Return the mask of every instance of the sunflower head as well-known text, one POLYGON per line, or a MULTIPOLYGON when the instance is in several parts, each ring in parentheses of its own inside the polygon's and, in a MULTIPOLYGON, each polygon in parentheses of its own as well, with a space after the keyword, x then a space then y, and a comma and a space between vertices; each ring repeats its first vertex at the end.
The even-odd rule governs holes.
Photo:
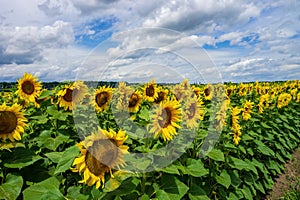
POLYGON ((21 140, 21 136, 24 132, 24 127, 28 125, 26 124, 27 120, 24 116, 23 112, 21 111, 22 107, 21 106, 17 104, 13 104, 12 106, 7 106, 4 102, 0 107, 0 136, 4 141, 7 138, 12 141, 17 140, 21 140))
POLYGON ((81 81, 76 81, 76 82, 69 84, 65 85, 63 89, 58 92, 57 95, 59 99, 59 106, 63 107, 66 110, 72 110, 73 108, 75 109, 77 104, 79 104, 88 94, 88 89, 86 85, 81 81))
POLYGON ((143 95, 145 99, 146 100, 150 102, 154 102, 154 101, 158 96, 157 90, 157 86, 155 82, 155 80, 152 80, 144 86, 144 90, 143 95))
POLYGON ((181 127, 177 124, 182 121, 181 116, 181 110, 179 102, 176 100, 166 100, 168 101, 161 102, 159 106, 156 108, 155 113, 152 117, 152 122, 150 132, 154 134, 154 138, 155 138, 160 134, 162 134, 164 140, 172 140, 173 138, 176 134, 176 128, 180 128, 181 127))
POLYGON ((95 184, 97 189, 102 185, 103 188, 104 186, 105 173, 110 172, 112 175, 112 169, 121 167, 125 165, 123 158, 124 154, 128 153, 128 146, 123 144, 127 137, 124 131, 121 130, 117 133, 112 130, 109 131, 103 130, 99 127, 97 133, 93 133, 89 136, 85 138, 85 140, 78 144, 78 146, 81 152, 80 156, 74 160, 73 165, 76 167, 71 170, 75 172, 83 173, 84 176, 81 182, 91 186, 95 184))
POLYGON ((213 91, 214 93, 213 88, 214 87, 210 84, 209 84, 204 88, 204 92, 203 90, 205 100, 211 100, 213 96, 213 91))
POLYGON ((198 120, 203 120, 204 114, 203 102, 202 102, 200 98, 190 98, 185 104, 183 115, 184 118, 186 122, 187 128, 194 128, 198 126, 198 120))
POLYGON ((21 99, 27 102, 31 102, 34 103, 36 98, 40 95, 42 87, 42 86, 41 82, 38 82, 38 78, 32 75, 33 74, 28 74, 25 72, 22 78, 17 81, 18 85, 18 89, 16 92, 16 94, 18 94, 20 98, 21 99))
POLYGON ((94 95, 93 103, 95 107, 96 111, 100 112, 107 109, 112 98, 112 95, 113 89, 109 87, 103 86, 95 90, 94 95))
POLYGON ((158 87, 158 91, 157 94, 158 92, 158 97, 156 98, 154 102, 157 104, 158 104, 163 101, 167 99, 167 96, 169 92, 168 89, 166 89, 162 87, 158 87))
POLYGON ((138 91, 136 91, 132 93, 129 99, 128 108, 129 108, 129 112, 136 112, 138 111, 143 99, 141 93, 138 91))

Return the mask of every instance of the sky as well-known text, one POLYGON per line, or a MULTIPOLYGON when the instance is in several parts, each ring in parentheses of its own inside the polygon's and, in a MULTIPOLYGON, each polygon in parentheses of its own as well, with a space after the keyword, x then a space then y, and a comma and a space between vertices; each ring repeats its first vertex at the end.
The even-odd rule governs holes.
POLYGON ((254 1, 242 0, 169 0, 140 1, 128 0, 28 0, 24 1, 16 0, 0 0, 0 81, 14 81, 22 76, 24 72, 32 73, 43 81, 90 80, 104 80, 141 82, 150 80, 154 78, 159 82, 176 82, 187 78, 192 82, 229 82, 276 81, 300 79, 300 0, 258 0, 254 1))

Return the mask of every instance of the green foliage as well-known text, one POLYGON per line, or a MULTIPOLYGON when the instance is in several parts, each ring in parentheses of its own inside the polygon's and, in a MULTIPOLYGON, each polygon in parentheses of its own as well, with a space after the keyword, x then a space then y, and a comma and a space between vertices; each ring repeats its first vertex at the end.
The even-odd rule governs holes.
MULTIPOLYGON (((35 108, 32 104, 24 109, 29 122, 21 141, 8 143, 1 140, 0 153, 0 199, 76 199, 80 200, 95 199, 139 199, 143 200, 156 199, 192 199, 263 199, 274 184, 274 177, 283 172, 284 165, 300 142, 300 107, 294 98, 289 105, 280 109, 276 108, 277 96, 269 100, 270 107, 264 107, 263 113, 259 112, 258 105, 262 94, 256 91, 255 84, 250 84, 253 88, 244 96, 239 95, 239 84, 228 83, 237 86, 230 97, 230 103, 226 112, 225 123, 218 136, 215 130, 217 116, 213 114, 221 109, 222 101, 213 102, 200 97, 205 102, 204 109, 204 118, 193 131, 187 130, 184 123, 179 125, 185 128, 180 129, 175 137, 176 141, 164 141, 160 136, 155 139, 149 133, 151 121, 155 110, 153 103, 143 101, 137 113, 125 113, 109 108, 98 114, 96 120, 82 112, 73 111, 67 111, 57 105, 57 92, 64 87, 62 83, 52 90, 44 90, 38 99, 43 101, 40 108, 35 108), (81 154, 76 144, 92 133, 98 126, 106 130, 112 129, 117 132, 121 129, 126 131, 128 138, 125 143, 129 148, 129 152, 141 154, 152 154, 148 156, 141 156, 138 160, 125 154, 126 162, 130 167, 131 172, 115 169, 106 172, 104 187, 97 188, 77 182, 83 179, 83 173, 74 173, 71 169, 75 158, 81 154), (247 121, 239 114, 239 123, 242 135, 238 145, 233 142, 232 118, 231 108, 236 106, 242 109, 247 99, 254 103, 251 114, 251 118, 247 121), (156 162, 167 163, 166 167, 160 168, 152 164, 156 162), (171 153, 160 150, 167 146, 174 147, 171 153), (169 163, 169 157, 178 155, 177 159, 169 163), (82 122, 75 125, 74 113, 76 113, 76 120, 82 122), (148 171, 152 165, 155 171, 148 171), (185 144, 189 138, 190 142, 185 144)), ((294 190, 284 195, 283 199, 299 199, 299 190, 294 190)), ((281 93, 290 91, 289 86, 284 86, 284 83, 269 83, 273 87, 279 87, 281 93)), ((78 106, 84 111, 91 109, 90 104, 78 106)), ((11 98, 22 103, 13 92, 11 98)), ((8 102, 8 97, 2 97, 0 102, 8 102)), ((141 87, 131 85, 135 90, 142 91, 141 87)), ((196 85, 203 90, 204 85, 196 85)), ((112 99, 112 103, 116 103, 116 99, 112 99)), ((17 88, 11 88, 14 93, 17 88)))

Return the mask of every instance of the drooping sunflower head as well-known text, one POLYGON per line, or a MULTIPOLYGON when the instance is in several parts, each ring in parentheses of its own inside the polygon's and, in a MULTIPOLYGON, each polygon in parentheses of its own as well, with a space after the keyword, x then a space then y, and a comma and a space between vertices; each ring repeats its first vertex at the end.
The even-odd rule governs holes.
POLYGON ((155 82, 155 80, 152 80, 144 86, 144 91, 143 95, 145 99, 146 100, 150 102, 154 102, 154 101, 158 96, 157 90, 157 86, 155 82))
POLYGON ((22 78, 17 81, 18 85, 18 89, 16 92, 16 94, 18 94, 20 98, 21 99, 27 102, 31 102, 34 103, 36 98, 40 95, 42 87, 42 83, 37 81, 39 79, 31 74, 28 74, 25 72, 22 78))
POLYGON ((80 156, 74 160, 73 165, 75 168, 72 169, 73 172, 83 173, 84 176, 82 181, 79 183, 84 183, 90 186, 96 184, 97 189, 102 185, 104 188, 105 175, 108 171, 112 176, 112 169, 117 168, 126 164, 123 159, 125 154, 128 153, 128 146, 123 144, 127 137, 124 131, 120 130, 116 134, 116 132, 112 130, 108 131, 98 128, 98 132, 94 133, 89 136, 85 138, 85 140, 78 144, 78 146, 81 152, 80 156))
POLYGON ((203 119, 204 112, 203 103, 199 97, 198 100, 195 96, 194 98, 188 99, 186 103, 185 104, 183 115, 183 117, 186 122, 187 128, 191 128, 190 129, 198 127, 198 121, 203 119))
POLYGON ((157 94, 158 92, 158 97, 156 98, 154 102, 157 104, 158 104, 163 101, 167 99, 167 96, 169 92, 168 89, 166 89, 162 87, 158 87, 158 91, 157 94))
POLYGON ((181 110, 180 105, 178 101, 173 99, 174 100, 168 100, 160 103, 160 105, 156 108, 155 113, 152 117, 152 122, 150 132, 154 134, 154 138, 155 138, 160 134, 162 134, 164 140, 172 140, 174 136, 175 136, 177 132, 176 128, 180 128, 180 126, 178 123, 182 121, 181 110))
POLYGON ((243 119, 247 121, 248 120, 251 118, 251 111, 253 107, 254 103, 255 102, 252 102, 248 100, 247 100, 244 105, 243 109, 242 110, 242 115, 243 119))
POLYGON ((204 88, 204 92, 203 90, 205 100, 211 100, 213 96, 213 91, 214 93, 213 88, 214 87, 210 84, 209 84, 204 88))
POLYGON ((94 91, 94 96, 93 103, 97 112, 100 112, 107 109, 112 98, 112 96, 113 88, 108 87, 104 86, 102 86, 94 91))
MULTIPOLYGON (((128 112, 130 102, 129 104, 129 102, 131 98, 133 93, 134 93, 134 89, 131 87, 130 86, 126 86, 126 83, 122 82, 120 83, 119 84, 118 89, 116 93, 117 93, 117 100, 116 109, 119 111, 123 111, 128 112)), ((132 100, 132 107, 134 103, 132 100)), ((135 96, 134 98, 136 98, 135 96)))
POLYGON ((21 136, 24 132, 24 127, 28 125, 26 124, 27 120, 24 116, 23 112, 21 111, 22 107, 21 106, 17 104, 13 104, 12 106, 7 106, 4 102, 0 107, 0 136, 4 141, 7 138, 12 141, 17 140, 21 140, 21 136))
POLYGON ((73 108, 75 109, 77 104, 78 104, 84 99, 87 94, 88 96, 88 89, 86 85, 81 81, 76 81, 76 82, 69 84, 65 85, 65 87, 61 90, 59 91, 57 95, 59 99, 59 106, 63 107, 66 110, 72 110, 73 108))
POLYGON ((131 112, 136 112, 138 111, 143 99, 141 93, 138 91, 136 91, 132 93, 129 99, 128 108, 130 113, 131 112))

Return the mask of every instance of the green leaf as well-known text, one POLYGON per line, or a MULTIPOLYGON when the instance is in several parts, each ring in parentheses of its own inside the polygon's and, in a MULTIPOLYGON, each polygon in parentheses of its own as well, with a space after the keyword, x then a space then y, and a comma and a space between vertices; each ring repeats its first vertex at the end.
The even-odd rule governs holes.
POLYGON ((262 184, 260 181, 255 181, 254 184, 255 188, 264 194, 266 194, 266 193, 262 184))
POLYGON ((79 150, 77 146, 74 146, 70 147, 63 152, 62 156, 59 160, 56 168, 54 174, 58 174, 59 173, 64 172, 69 169, 70 169, 71 165, 72 165, 73 161, 79 153, 79 150))
POLYGON ((38 99, 42 99, 53 95, 53 92, 50 90, 44 90, 41 94, 38 99))
POLYGON ((189 189, 189 187, 188 187, 175 176, 167 174, 164 174, 162 178, 162 188, 167 194, 170 200, 171 199, 180 199, 186 194, 189 189))
POLYGON ((50 199, 55 199, 59 200, 59 199, 63 200, 64 198, 59 189, 60 182, 54 177, 52 177, 40 182, 35 184, 27 188, 23 191, 23 194, 24 200, 31 200, 50 199))
POLYGON ((58 146, 68 141, 69 140, 69 136, 61 135, 63 134, 58 133, 56 137, 52 137, 51 131, 49 130, 43 130, 40 135, 37 139, 37 142, 40 147, 44 147, 51 150, 56 150, 58 146))
POLYGON ((233 167, 239 170, 247 169, 248 165, 246 162, 240 159, 238 159, 234 157, 230 157, 230 161, 231 160, 233 164, 231 164, 232 166, 233 167))
POLYGON ((221 172, 220 176, 216 176, 215 178, 217 182, 218 183, 222 185, 223 185, 227 190, 230 185, 231 183, 231 178, 230 176, 224 168, 221 172))
POLYGON ((141 200, 150 200, 150 198, 147 194, 143 194, 140 199, 141 200))
POLYGON ((21 169, 22 168, 30 165, 43 158, 37 155, 32 151, 28 149, 24 148, 15 148, 12 153, 7 154, 3 155, 3 156, 2 160, 5 160, 4 166, 8 168, 17 168, 21 169))
POLYGON ((205 168, 204 167, 204 166, 201 160, 189 159, 187 163, 186 171, 185 173, 192 176, 197 177, 201 177, 207 175, 209 172, 209 170, 205 168))
POLYGON ((171 174, 175 174, 180 175, 180 171, 179 173, 178 168, 176 165, 172 164, 162 169, 161 170, 161 171, 171 174))
POLYGON ((269 156, 275 156, 275 155, 274 151, 267 146, 262 142, 258 140, 253 141, 256 143, 257 147, 258 150, 263 154, 269 156))
POLYGON ((252 200, 253 199, 252 196, 250 189, 246 186, 244 185, 242 190, 242 194, 243 193, 245 198, 249 200, 252 200))
POLYGON ((163 190, 160 190, 156 191, 156 198, 155 199, 159 200, 163 199, 164 200, 172 200, 172 198, 170 198, 168 194, 163 190))
POLYGON ((58 163, 60 159, 61 159, 64 152, 49 152, 51 153, 46 153, 45 156, 47 156, 52 162, 57 163, 58 163))
POLYGON ((192 184, 188 193, 189 199, 192 200, 199 200, 197 199, 205 200, 209 200, 205 191, 206 190, 202 188, 198 185, 194 184, 192 184))
POLYGON ((68 192, 67 194, 67 198, 69 199, 84 200, 85 200, 89 199, 89 195, 87 195, 81 194, 80 190, 81 188, 77 186, 71 186, 73 187, 69 187, 67 191, 68 192))
POLYGON ((116 190, 118 188, 119 188, 123 181, 127 179, 128 178, 133 176, 133 173, 122 171, 117 171, 113 174, 114 176, 114 178, 110 178, 105 184, 105 188, 104 186, 103 192, 110 192, 116 190))
POLYGON ((262 127, 268 129, 272 129, 272 127, 271 127, 265 123, 263 122, 260 123, 262 127))
POLYGON ((0 186, 0 199, 13 200, 17 199, 21 191, 23 183, 23 179, 21 176, 17 176, 12 174, 8 174, 6 177, 6 182, 1 185, 0 186))
POLYGON ((238 171, 236 170, 232 171, 229 171, 230 176, 231 180, 231 185, 237 188, 241 183, 242 182, 240 178, 239 177, 238 171))
POLYGON ((33 116, 29 118, 35 120, 34 123, 35 124, 46 124, 48 122, 48 118, 47 115, 42 115, 38 116, 33 116))
POLYGON ((220 161, 224 162, 225 161, 223 152, 221 150, 217 149, 212 149, 207 155, 208 157, 216 161, 220 161))

